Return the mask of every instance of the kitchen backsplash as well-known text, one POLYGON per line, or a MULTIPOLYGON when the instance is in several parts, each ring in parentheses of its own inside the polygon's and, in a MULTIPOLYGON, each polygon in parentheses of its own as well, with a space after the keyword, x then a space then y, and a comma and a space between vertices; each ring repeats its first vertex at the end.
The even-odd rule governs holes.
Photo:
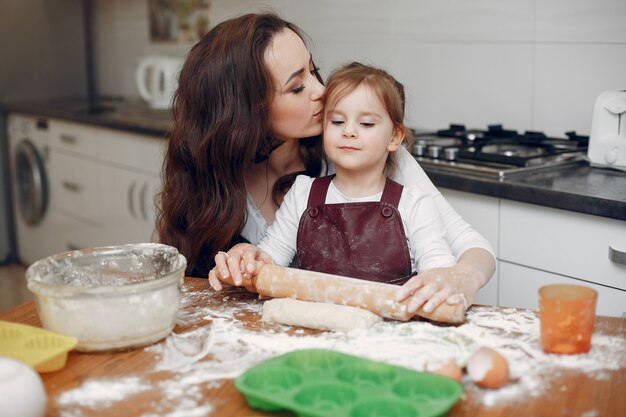
MULTIPOLYGON (((275 10, 301 27, 311 38, 310 47, 324 76, 341 63, 356 59, 386 68, 405 84, 407 91, 407 121, 409 125, 427 128, 439 128, 451 122, 464 123, 473 127, 483 127, 491 123, 500 123, 513 128, 541 130, 561 136, 567 129, 589 134, 594 101, 601 91, 626 88, 626 2, 619 0, 521 0, 504 2, 500 0, 334 0, 308 1, 270 0, 263 2, 240 0, 212 0, 210 8, 211 25, 230 17, 250 11, 275 10)), ((184 57, 191 45, 151 43, 149 39, 147 0, 96 0, 96 28, 95 43, 98 86, 101 93, 109 95, 139 96, 134 81, 134 72, 140 57, 153 54, 184 57)))

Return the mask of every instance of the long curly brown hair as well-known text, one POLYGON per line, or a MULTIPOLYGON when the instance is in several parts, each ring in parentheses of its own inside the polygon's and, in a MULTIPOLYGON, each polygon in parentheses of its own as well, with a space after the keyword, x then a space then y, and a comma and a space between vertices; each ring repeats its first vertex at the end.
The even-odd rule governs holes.
MULTIPOLYGON (((269 113, 273 95, 272 79, 264 60, 264 53, 275 35, 287 27, 304 40, 301 30, 273 13, 244 15, 221 23, 208 32, 190 51, 182 68, 173 107, 174 124, 169 134, 169 143, 162 171, 163 188, 158 197, 157 225, 160 241, 177 248, 188 260, 187 275, 206 277, 217 251, 225 250, 241 240, 240 234, 246 219, 246 190, 244 175, 254 163, 264 160, 280 142, 272 134, 269 113)), ((300 156, 306 170, 282 177, 274 184, 273 197, 276 201, 291 185, 297 174, 320 175, 322 157, 321 136, 299 140, 300 156)))

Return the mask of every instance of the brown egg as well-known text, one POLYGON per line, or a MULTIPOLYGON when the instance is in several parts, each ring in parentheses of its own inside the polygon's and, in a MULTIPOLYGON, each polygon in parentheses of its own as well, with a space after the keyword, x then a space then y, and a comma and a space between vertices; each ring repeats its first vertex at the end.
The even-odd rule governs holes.
POLYGON ((459 382, 460 382, 462 375, 462 370, 453 360, 444 364, 436 369, 432 371, 432 373, 451 378, 459 382))
POLYGON ((481 347, 468 359, 466 368, 469 376, 476 384, 484 388, 500 388, 508 382, 509 372, 508 364, 505 358, 500 354, 494 350, 486 347, 481 347))

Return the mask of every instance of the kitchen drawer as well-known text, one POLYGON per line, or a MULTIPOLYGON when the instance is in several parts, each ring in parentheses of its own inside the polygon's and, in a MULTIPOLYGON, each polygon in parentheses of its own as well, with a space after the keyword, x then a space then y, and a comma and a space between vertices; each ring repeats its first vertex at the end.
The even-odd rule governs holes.
POLYGON ((49 122, 49 129, 51 140, 51 147, 55 149, 65 150, 78 153, 84 155, 94 156, 99 154, 98 130, 88 125, 74 123, 51 119, 49 122))
POLYGON ((53 223, 53 229, 55 232, 44 238, 49 241, 49 245, 55 248, 55 253, 85 248, 86 247, 98 246, 91 238, 91 236, 98 236, 99 227, 64 214, 55 209, 50 212, 50 222, 53 223))
POLYGON ((501 306, 538 309, 538 291, 542 286, 552 284, 573 284, 582 285, 592 288, 598 292, 598 299, 596 309, 596 314, 601 315, 620 317, 626 317, 626 291, 607 287, 538 270, 500 261, 499 270, 499 301, 501 306))
POLYGON ((609 246, 622 251, 626 250, 626 222, 617 220, 528 204, 502 200, 500 206, 500 242, 499 259, 545 271, 621 289, 626 289, 626 266, 609 260, 609 246))
POLYGON ((51 146, 54 151, 80 156, 93 160, 105 162, 130 169, 158 175, 160 172, 167 141, 161 138, 127 132, 120 130, 104 128, 87 125, 56 120, 51 120, 49 125, 51 134, 51 146))
POLYGON ((52 153, 49 162, 51 204, 52 208, 90 224, 102 227, 101 233, 109 236, 110 244, 151 240, 155 215, 154 198, 160 186, 159 177, 135 172, 61 153, 52 153))
POLYGON ((83 219, 75 218, 71 214, 60 211, 54 215, 58 224, 59 233, 53 235, 47 240, 54 240, 53 245, 60 249, 55 252, 80 249, 91 247, 104 246, 119 245, 131 243, 152 242, 156 241, 152 233, 147 233, 144 228, 134 226, 123 220, 117 219, 110 224, 99 224, 90 222, 83 219))
POLYGON ((49 161, 49 175, 50 197, 51 206, 60 209, 91 222, 99 222, 105 213, 106 208, 103 204, 106 190, 102 190, 101 183, 101 178, 106 175, 106 167, 88 160, 60 153, 51 153, 49 161))

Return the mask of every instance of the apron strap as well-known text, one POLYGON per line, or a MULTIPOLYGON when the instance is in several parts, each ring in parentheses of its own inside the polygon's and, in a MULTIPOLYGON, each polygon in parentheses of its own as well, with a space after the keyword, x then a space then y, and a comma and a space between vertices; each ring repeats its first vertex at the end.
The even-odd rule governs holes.
POLYGON ((387 204, 391 205, 397 209, 403 190, 403 186, 392 180, 387 178, 384 190, 380 201, 387 204))
MULTIPOLYGON (((314 179, 309 195, 307 207, 311 207, 325 204, 327 192, 334 175, 325 176, 314 179)), ((397 209, 403 190, 403 186, 392 180, 387 177, 385 187, 380 202, 386 203, 396 208, 397 209)))
POLYGON ((328 175, 330 176, 319 177, 314 179, 309 195, 307 206, 308 208, 325 204, 326 197, 329 186, 331 182, 335 175, 328 175))

